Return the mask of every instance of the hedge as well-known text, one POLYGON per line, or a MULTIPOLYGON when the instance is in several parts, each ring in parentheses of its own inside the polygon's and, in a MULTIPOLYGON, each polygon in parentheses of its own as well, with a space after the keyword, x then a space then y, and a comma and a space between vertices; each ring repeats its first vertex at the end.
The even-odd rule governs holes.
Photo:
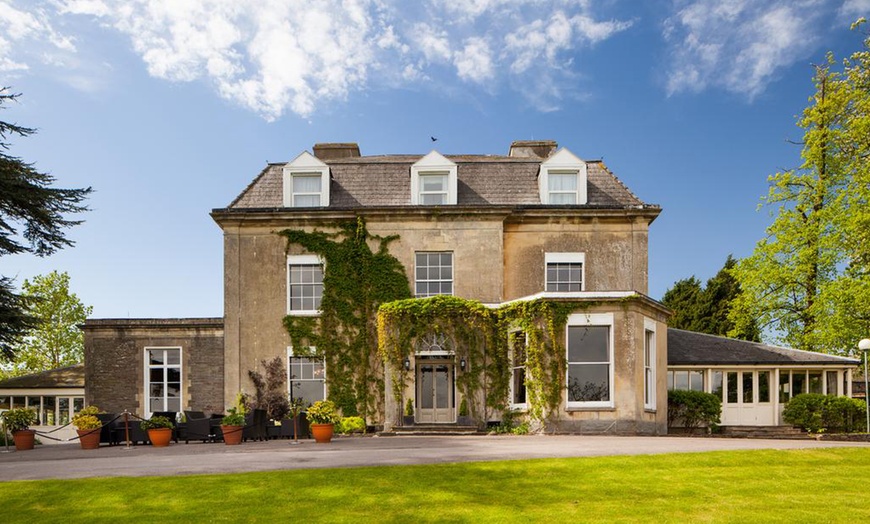
POLYGON ((865 429, 865 405, 863 401, 846 397, 840 397, 809 393, 796 395, 786 405, 783 411, 783 420, 787 423, 795 425, 811 433, 832 432, 839 432, 846 433, 860 431, 865 429))
POLYGON ((668 426, 673 427, 681 420, 683 426, 691 431, 702 426, 713 428, 720 422, 721 412, 721 399, 716 395, 699 391, 672 390, 668 392, 668 426))

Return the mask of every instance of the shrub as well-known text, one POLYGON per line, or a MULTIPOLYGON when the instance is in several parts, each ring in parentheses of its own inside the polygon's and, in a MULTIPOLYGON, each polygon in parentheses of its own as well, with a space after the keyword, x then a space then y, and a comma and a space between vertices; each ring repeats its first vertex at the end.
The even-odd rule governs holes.
POLYGON ((341 434, 364 433, 366 428, 365 420, 360 417, 354 416, 341 418, 337 426, 336 431, 341 434))
POLYGON ((865 406, 862 401, 845 397, 837 397, 818 394, 799 394, 792 398, 786 405, 783 411, 783 420, 787 423, 795 425, 810 433, 831 432, 852 432, 862 429, 865 412, 865 406))
POLYGON ((1 415, 5 421, 6 429, 11 432, 26 430, 37 421, 37 412, 28 408, 14 408, 5 412, 1 415))
POLYGON ((681 420, 684 427, 691 431, 702 426, 713 428, 720 422, 721 410, 721 399, 716 395, 709 393, 697 391, 671 390, 668 394, 668 426, 673 427, 681 420))
POLYGON ((307 418, 310 423, 315 424, 335 424, 339 419, 336 406, 331 400, 320 400, 311 405, 307 410, 307 418))
POLYGON ((98 407, 94 406, 89 406, 84 408, 74 415, 71 422, 79 430, 91 430, 103 427, 102 426, 102 422, 95 416, 102 413, 98 407))

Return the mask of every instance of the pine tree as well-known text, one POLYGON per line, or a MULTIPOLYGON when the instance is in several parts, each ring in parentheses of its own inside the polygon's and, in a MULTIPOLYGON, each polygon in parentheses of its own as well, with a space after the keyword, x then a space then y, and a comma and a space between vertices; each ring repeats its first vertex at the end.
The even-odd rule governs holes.
MULTIPOLYGON (((31 253, 38 256, 47 256, 64 247, 72 246, 73 242, 65 237, 64 230, 81 222, 68 219, 66 215, 87 211, 87 206, 82 203, 92 191, 90 187, 82 189, 63 189, 51 187, 55 180, 51 175, 37 171, 33 165, 9 154, 9 137, 15 135, 23 138, 34 133, 34 129, 0 121, 0 256, 21 253, 31 253)), ((37 325, 38 320, 27 312, 28 300, 15 293, 13 279, 0 275, 0 357, 10 361, 14 356, 14 346, 27 331, 37 325)), ((14 100, 20 95, 9 93, 8 88, 0 88, 0 110, 4 104, 14 100)))

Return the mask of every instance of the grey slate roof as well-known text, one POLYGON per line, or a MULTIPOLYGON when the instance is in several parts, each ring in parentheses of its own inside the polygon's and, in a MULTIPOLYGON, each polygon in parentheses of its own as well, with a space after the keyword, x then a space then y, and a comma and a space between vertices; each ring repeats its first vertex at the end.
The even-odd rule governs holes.
MULTIPOLYGON (((541 206, 537 178, 542 159, 483 155, 447 155, 448 159, 457 164, 457 206, 541 206)), ((349 209, 363 207, 410 206, 410 166, 420 160, 422 155, 393 155, 324 160, 331 172, 330 208, 349 209)), ((588 205, 575 207, 624 208, 644 207, 644 203, 636 196, 599 161, 587 161, 588 205)), ((268 165, 252 183, 229 205, 229 209, 278 208, 283 207, 282 176, 283 162, 268 165)))
POLYGON ((859 360, 819 353, 799 350, 676 329, 668 328, 668 366, 691 365, 773 365, 806 366, 826 364, 836 364, 850 366, 860 364, 859 360))
POLYGON ((16 377, 0 382, 0 389, 48 388, 85 388, 85 376, 83 364, 76 364, 71 366, 49 370, 33 374, 16 377))

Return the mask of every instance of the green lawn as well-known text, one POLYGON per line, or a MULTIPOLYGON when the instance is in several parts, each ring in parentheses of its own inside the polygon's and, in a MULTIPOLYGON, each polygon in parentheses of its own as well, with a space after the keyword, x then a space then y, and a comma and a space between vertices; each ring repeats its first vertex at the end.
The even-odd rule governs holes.
POLYGON ((430 521, 619 522, 870 522, 870 449, 842 448, 822 450, 725 452, 647 456, 532 460, 483 463, 293 471, 225 475, 4 482, 0 485, 0 514, 5 522, 259 522, 422 522, 430 521))

